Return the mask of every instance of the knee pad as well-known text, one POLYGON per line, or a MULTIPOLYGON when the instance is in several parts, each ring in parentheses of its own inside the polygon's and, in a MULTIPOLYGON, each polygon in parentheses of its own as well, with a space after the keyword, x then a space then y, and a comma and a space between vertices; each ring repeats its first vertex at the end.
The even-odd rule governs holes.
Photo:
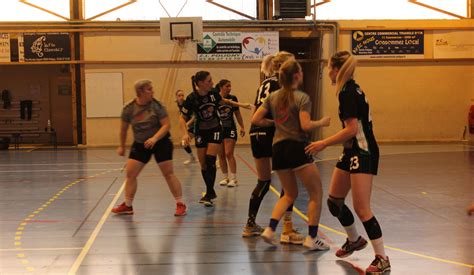
POLYGON ((330 197, 327 199, 327 203, 329 210, 333 216, 338 217, 339 217, 340 214, 344 205, 344 199, 341 199, 330 197))
POLYGON ((215 166, 216 160, 216 156, 208 155, 205 156, 206 170, 212 170, 216 169, 216 164, 215 166))
POLYGON ((266 180, 264 181, 258 180, 257 186, 254 189, 252 193, 252 198, 257 198, 255 197, 263 198, 263 197, 269 190, 270 182, 271 182, 270 180, 266 180))
POLYGON ((368 235, 370 240, 374 240, 382 237, 382 233, 381 228, 378 222, 375 217, 374 215, 372 218, 367 221, 363 222, 364 227, 368 235))

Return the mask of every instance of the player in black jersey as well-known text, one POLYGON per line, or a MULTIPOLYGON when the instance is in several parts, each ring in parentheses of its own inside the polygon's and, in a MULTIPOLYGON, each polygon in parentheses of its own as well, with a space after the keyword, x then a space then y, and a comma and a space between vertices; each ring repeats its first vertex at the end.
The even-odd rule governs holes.
MULTIPOLYGON (((199 201, 206 206, 213 206, 212 200, 217 197, 214 188, 216 173, 216 156, 219 151, 223 136, 222 128, 219 116, 217 110, 219 105, 225 103, 235 106, 251 109, 252 105, 238 103, 221 97, 218 91, 213 88, 213 82, 210 73, 206 71, 198 71, 192 78, 192 82, 193 92, 187 96, 181 111, 180 121, 182 129, 186 129, 186 123, 194 113, 195 119, 195 143, 201 168, 202 175, 206 186, 206 193, 199 201)), ((189 133, 186 131, 183 137, 184 143, 189 144, 190 140, 189 133)))
MULTIPOLYGON (((190 144, 186 144, 183 140, 182 145, 184 149, 188 154, 189 158, 182 163, 186 165, 195 162, 195 158, 192 152, 192 150, 190 144)), ((176 102, 180 112, 180 114, 185 100, 184 92, 181 90, 177 90, 175 94, 176 98, 176 102)), ((189 121, 186 122, 187 128, 186 128, 188 132, 189 132, 191 136, 194 136, 194 122, 195 120, 193 116, 189 121)))
MULTIPOLYGON (((220 117, 223 129, 223 143, 219 155, 220 168, 225 178, 218 183, 221 185, 225 185, 229 187, 234 187, 237 185, 236 170, 236 161, 234 157, 234 150, 238 134, 236 124, 234 120, 234 114, 240 127, 239 133, 242 138, 245 134, 245 129, 241 113, 240 112, 239 107, 235 107, 226 103, 218 106, 219 117, 220 117), (227 164, 229 164, 230 174, 229 178, 227 164)), ((231 90, 231 82, 223 78, 216 86, 222 98, 228 99, 238 103, 238 100, 236 96, 230 94, 231 90)))
POLYGON ((332 56, 329 63, 329 77, 336 86, 339 102, 339 115, 343 129, 334 135, 312 143, 306 147, 306 152, 314 154, 333 144, 343 143, 343 152, 334 170, 329 189, 328 207, 332 215, 336 216, 347 232, 348 237, 345 243, 335 254, 339 257, 347 257, 357 250, 361 250, 367 246, 367 241, 359 235, 356 229, 352 212, 344 203, 345 198, 351 189, 354 209, 362 222, 374 249, 375 258, 366 270, 366 274, 380 274, 391 269, 389 260, 385 253, 381 228, 371 209, 370 204, 373 176, 377 175, 379 156, 379 149, 373 133, 369 105, 363 92, 353 78, 356 62, 349 52, 341 51, 332 56))
MULTIPOLYGON (((253 191, 249 203, 248 219, 242 233, 243 237, 259 236, 264 230, 255 221, 261 203, 270 186, 271 180, 271 169, 272 145, 275 127, 263 127, 252 124, 249 133, 251 141, 251 147, 257 170, 257 185, 253 191)), ((255 103, 256 108, 260 107, 271 93, 279 89, 278 72, 281 65, 286 61, 290 59, 294 59, 294 55, 288 52, 281 51, 273 56, 267 56, 262 63, 262 71, 268 78, 263 81, 257 92, 255 103)), ((304 236, 295 230, 294 231, 291 216, 294 205, 290 205, 284 216, 283 230, 279 240, 282 243, 303 244, 304 240, 304 236)), ((271 115, 269 112, 265 118, 272 119, 271 115)))

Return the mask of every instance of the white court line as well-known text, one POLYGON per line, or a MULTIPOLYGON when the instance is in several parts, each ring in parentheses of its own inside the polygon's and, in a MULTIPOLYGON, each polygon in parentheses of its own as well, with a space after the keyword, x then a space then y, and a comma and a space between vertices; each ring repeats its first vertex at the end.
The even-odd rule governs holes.
MULTIPOLYGON (((112 170, 110 169, 89 169, 85 168, 87 169, 78 169, 54 170, 14 170, 0 171, 0 173, 27 173, 46 172, 73 172, 92 171, 105 171, 112 170)), ((120 170, 119 167, 118 169, 111 169, 113 170, 120 170)))
POLYGON ((87 242, 73 264, 68 273, 68 275, 75 275, 80 266, 85 258, 96 239, 106 221, 110 214, 112 209, 118 200, 122 193, 125 187, 125 180, 124 182, 105 211, 101 219, 98 223, 87 242))
POLYGON ((85 165, 83 164, 92 165, 99 165, 97 164, 104 165, 110 165, 123 164, 123 162, 111 162, 93 163, 85 162, 67 163, 63 163, 53 162, 55 163, 51 163, 31 164, 0 164, 0 167, 5 167, 12 166, 16 167, 23 166, 29 166, 27 167, 34 166, 42 166, 61 165, 61 166, 68 165, 85 165))
POLYGON ((80 250, 83 248, 81 247, 73 247, 67 248, 69 247, 65 247, 63 248, 26 248, 18 249, 14 248, 10 249, 0 249, 0 252, 6 252, 17 251, 15 252, 24 251, 50 251, 69 250, 80 250))

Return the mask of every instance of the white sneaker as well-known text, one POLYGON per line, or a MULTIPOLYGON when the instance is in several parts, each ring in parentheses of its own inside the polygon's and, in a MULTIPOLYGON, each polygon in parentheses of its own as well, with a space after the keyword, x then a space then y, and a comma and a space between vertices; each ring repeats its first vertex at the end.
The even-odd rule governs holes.
POLYGON ((194 156, 191 156, 191 157, 183 162, 184 165, 188 165, 194 162, 195 162, 195 160, 194 156))
POLYGON ((237 179, 232 179, 227 183, 227 187, 236 187, 237 185, 237 179))
POLYGON ((229 179, 227 178, 222 179, 219 183, 219 185, 223 186, 228 185, 229 181, 229 179))
POLYGON ((275 237, 275 233, 270 227, 266 227, 261 236, 265 242, 273 246, 277 246, 278 243, 275 237))
POLYGON ((307 248, 312 251, 315 250, 323 251, 325 250, 329 250, 330 248, 329 246, 324 240, 317 237, 315 238, 314 239, 309 236, 307 236, 303 244, 303 246, 307 248))

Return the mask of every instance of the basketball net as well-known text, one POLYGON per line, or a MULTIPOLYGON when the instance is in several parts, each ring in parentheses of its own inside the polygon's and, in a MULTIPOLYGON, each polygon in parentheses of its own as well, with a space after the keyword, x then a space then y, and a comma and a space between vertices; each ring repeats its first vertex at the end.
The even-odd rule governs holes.
POLYGON ((187 42, 188 41, 192 38, 184 36, 182 37, 175 37, 175 39, 174 39, 177 43, 179 47, 183 49, 186 46, 187 42))

